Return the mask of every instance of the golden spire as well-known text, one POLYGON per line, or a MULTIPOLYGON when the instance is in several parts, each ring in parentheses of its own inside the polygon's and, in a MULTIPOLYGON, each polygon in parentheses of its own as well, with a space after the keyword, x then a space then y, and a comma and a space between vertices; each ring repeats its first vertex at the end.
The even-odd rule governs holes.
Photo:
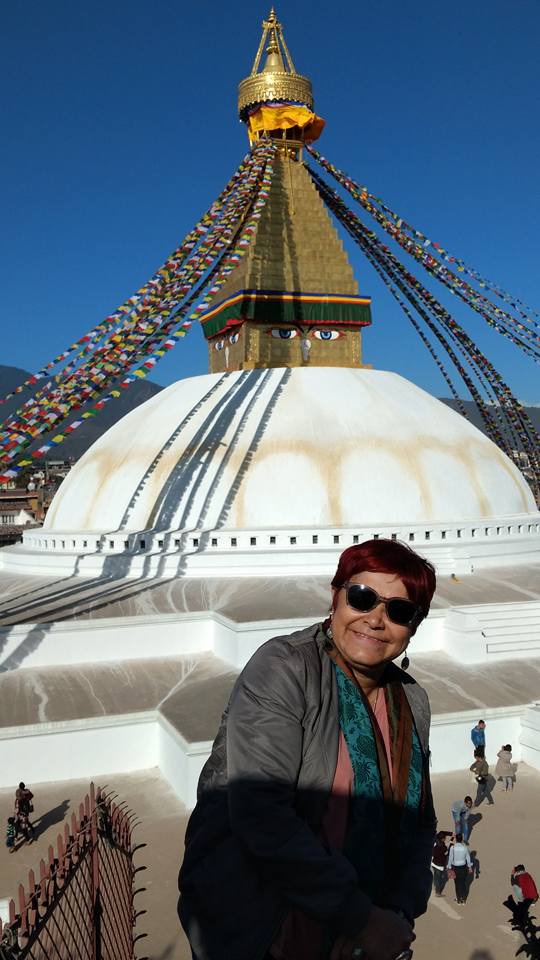
POLYGON ((271 102, 291 101, 295 103, 304 104, 311 110, 313 109, 313 97, 311 81, 307 78, 297 74, 284 37, 282 25, 278 20, 273 6, 267 19, 262 22, 263 32, 250 75, 239 84, 238 110, 241 119, 245 119, 249 110, 256 105, 271 102), (259 67, 266 45, 266 59, 263 68, 259 67))

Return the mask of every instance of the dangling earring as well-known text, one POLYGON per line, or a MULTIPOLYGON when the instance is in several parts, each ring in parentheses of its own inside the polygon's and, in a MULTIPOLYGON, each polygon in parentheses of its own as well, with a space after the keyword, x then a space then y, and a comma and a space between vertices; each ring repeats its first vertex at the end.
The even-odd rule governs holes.
POLYGON ((327 652, 333 649, 333 632, 331 624, 331 618, 330 618, 327 625, 325 629, 325 636, 324 647, 327 652))
POLYGON ((406 653, 401 662, 401 668, 405 671, 407 671, 410 665, 410 661, 408 656, 406 653))

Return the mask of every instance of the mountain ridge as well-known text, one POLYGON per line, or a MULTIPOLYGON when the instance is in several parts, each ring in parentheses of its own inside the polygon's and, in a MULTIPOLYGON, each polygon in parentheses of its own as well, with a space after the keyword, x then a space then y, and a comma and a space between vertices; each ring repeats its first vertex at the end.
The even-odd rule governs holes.
MULTIPOLYGON (((127 390, 121 392, 121 396, 105 406, 97 417, 88 419, 70 436, 60 445, 47 453, 47 459, 66 459, 72 457, 77 459, 107 430, 125 415, 165 388, 148 379, 133 382, 127 390)), ((14 366, 0 365, 0 397, 4 396, 31 376, 30 372, 14 366)), ((0 416, 2 420, 16 410, 18 406, 32 395, 29 391, 13 398, 0 407, 0 416)), ((463 404, 467 412, 469 421, 485 434, 482 418, 474 402, 464 400, 463 404)), ((536 430, 540 432, 540 407, 524 407, 536 430)), ((449 407, 459 413, 456 401, 449 398, 438 398, 449 407)), ((28 450, 35 449, 42 441, 38 441, 28 450)), ((82 408, 78 415, 86 408, 82 408)))

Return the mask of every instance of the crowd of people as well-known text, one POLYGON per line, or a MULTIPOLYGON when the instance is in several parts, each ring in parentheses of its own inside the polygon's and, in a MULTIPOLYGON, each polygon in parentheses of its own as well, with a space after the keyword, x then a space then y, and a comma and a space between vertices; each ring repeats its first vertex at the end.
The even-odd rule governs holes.
MULTIPOLYGON (((471 812, 485 801, 490 805, 494 804, 492 793, 497 782, 501 782, 504 792, 514 790, 515 767, 512 761, 512 744, 503 744, 497 754, 497 763, 492 777, 485 754, 486 746, 485 721, 480 719, 471 732, 474 755, 473 763, 469 766, 477 787, 475 800, 468 794, 461 800, 457 800, 450 806, 454 831, 439 831, 434 844, 432 858, 433 885, 435 896, 442 897, 447 881, 453 880, 455 888, 455 899, 458 904, 465 904, 474 875, 478 875, 478 863, 475 851, 470 850, 469 843, 471 828, 471 812)), ((513 868, 510 880, 513 893, 504 903, 512 912, 516 921, 521 925, 526 921, 530 907, 539 898, 533 878, 521 863, 513 868)))
POLYGON ((8 817, 6 832, 6 844, 10 853, 14 853, 18 847, 19 838, 28 843, 32 843, 35 838, 35 832, 30 817, 34 810, 33 801, 33 794, 27 786, 21 780, 15 794, 14 807, 14 812, 12 816, 8 817))

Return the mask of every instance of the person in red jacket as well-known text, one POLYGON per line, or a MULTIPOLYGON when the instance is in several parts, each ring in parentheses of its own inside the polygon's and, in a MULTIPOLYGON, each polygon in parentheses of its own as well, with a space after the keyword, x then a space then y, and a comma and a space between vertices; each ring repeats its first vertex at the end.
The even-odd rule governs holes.
POLYGON ((524 923, 528 918, 528 913, 530 906, 538 900, 538 891, 534 880, 530 873, 527 872, 523 864, 519 864, 513 868, 510 879, 514 896, 507 899, 510 907, 513 911, 517 922, 524 923))

